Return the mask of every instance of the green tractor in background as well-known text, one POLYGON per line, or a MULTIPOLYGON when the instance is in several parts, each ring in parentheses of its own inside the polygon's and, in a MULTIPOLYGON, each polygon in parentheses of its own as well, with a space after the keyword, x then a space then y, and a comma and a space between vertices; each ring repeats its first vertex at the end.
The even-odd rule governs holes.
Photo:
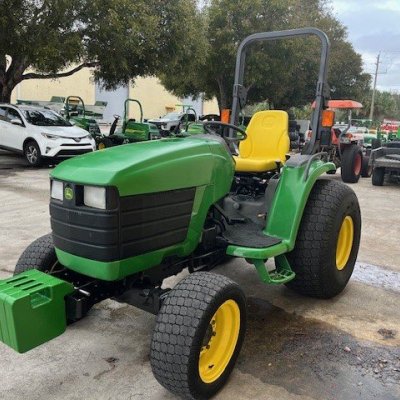
POLYGON ((333 121, 324 115, 329 92, 327 77, 329 41, 323 31, 313 28, 277 32, 257 33, 246 38, 240 45, 237 56, 231 120, 229 124, 218 121, 207 121, 204 125, 206 133, 182 138, 168 138, 111 148, 65 161, 51 172, 51 192, 50 209, 52 233, 35 240, 22 254, 17 264, 14 277, 0 281, 0 340, 22 353, 48 341, 64 332, 66 325, 84 317, 93 305, 107 298, 133 305, 157 315, 150 351, 150 361, 155 378, 167 389, 185 399, 208 399, 226 384, 238 357, 245 335, 247 314, 246 297, 239 285, 228 278, 210 271, 230 257, 239 257, 253 265, 263 283, 274 285, 284 285, 304 295, 327 299, 343 291, 352 274, 359 248, 361 219, 357 197, 351 188, 340 182, 320 178, 325 172, 335 170, 335 164, 326 161, 327 153, 321 151, 321 144, 330 140, 333 121), (302 153, 289 158, 288 113, 277 110, 254 113, 246 132, 237 126, 240 110, 245 106, 246 94, 243 84, 246 50, 252 43, 309 36, 317 36, 322 44, 321 58, 310 142, 302 153), (187 268, 191 273, 171 289, 163 286, 163 281, 187 268), (265 266, 268 259, 274 260, 275 269, 265 266))
POLYGON ((161 137, 160 133, 156 125, 150 123, 144 120, 143 115, 143 109, 139 100, 133 99, 126 99, 124 103, 124 113, 122 127, 118 132, 117 127, 120 119, 120 115, 114 115, 114 120, 111 126, 110 131, 108 136, 103 136, 98 145, 98 149, 102 149, 118 145, 140 142, 149 140, 160 139, 161 137), (129 117, 129 107, 130 103, 134 103, 138 105, 140 113, 140 117, 139 121, 129 117))
POLYGON ((63 116, 71 123, 89 132, 98 144, 98 140, 103 136, 101 132, 100 128, 96 120, 92 117, 87 116, 86 113, 85 104, 82 98, 78 96, 68 96, 65 101, 64 109, 62 111, 63 116))

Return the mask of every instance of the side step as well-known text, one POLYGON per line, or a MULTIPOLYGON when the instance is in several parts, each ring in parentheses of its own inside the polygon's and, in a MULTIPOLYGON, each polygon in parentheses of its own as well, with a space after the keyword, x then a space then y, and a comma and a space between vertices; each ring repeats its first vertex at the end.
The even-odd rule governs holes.
POLYGON ((11 347, 19 353, 23 353, 48 341, 62 334, 66 328, 66 318, 64 297, 74 291, 73 285, 60 279, 36 270, 30 270, 0 282, 0 341, 11 347))
POLYGON ((265 283, 270 284, 274 284, 278 285, 287 283, 295 278, 295 273, 293 272, 285 255, 280 255, 275 257, 275 261, 276 269, 272 271, 267 271, 264 260, 256 259, 247 260, 255 266, 259 276, 261 280, 265 283))

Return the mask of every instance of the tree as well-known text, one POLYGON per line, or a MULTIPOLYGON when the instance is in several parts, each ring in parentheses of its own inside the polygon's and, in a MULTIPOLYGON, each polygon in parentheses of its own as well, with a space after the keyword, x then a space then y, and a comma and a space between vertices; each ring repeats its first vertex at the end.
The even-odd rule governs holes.
POLYGON ((154 75, 171 69, 171 65, 175 65, 191 55, 187 62, 195 60, 200 48, 199 43, 194 40, 196 33, 195 28, 200 20, 199 11, 194 0, 134 0, 82 0, 75 2, 64 0, 0 0, 1 9, 0 20, 0 102, 9 102, 12 91, 18 83, 28 79, 54 79, 71 75, 85 67, 93 67, 95 80, 102 82, 105 87, 112 88, 128 82, 138 76, 154 75))
MULTIPOLYGON (((375 94, 374 120, 378 120, 382 121, 384 118, 393 119, 400 119, 400 96, 386 91, 381 91, 377 90, 375 94)), ((366 91, 362 99, 363 108, 360 113, 360 117, 369 118, 370 109, 371 109, 372 90, 368 90, 370 91, 366 91)))
MULTIPOLYGON (((199 30, 199 40, 207 40, 208 44, 202 60, 191 73, 181 77, 177 76, 162 75, 161 79, 166 88, 183 97, 192 94, 205 93, 206 98, 217 97, 220 108, 231 108, 232 90, 236 52, 239 44, 246 36, 255 32, 287 29, 310 26, 319 27, 327 33, 332 43, 329 81, 332 88, 333 98, 358 97, 369 84, 369 75, 363 74, 361 58, 346 39, 346 30, 332 14, 324 0, 210 0, 209 5, 202 10, 205 27, 203 35, 199 30)), ((248 103, 267 101, 271 107, 287 109, 292 106, 302 106, 312 101, 315 94, 315 86, 319 62, 320 46, 317 39, 309 38, 267 43, 252 46, 248 52, 245 76, 245 85, 248 90, 248 103)))

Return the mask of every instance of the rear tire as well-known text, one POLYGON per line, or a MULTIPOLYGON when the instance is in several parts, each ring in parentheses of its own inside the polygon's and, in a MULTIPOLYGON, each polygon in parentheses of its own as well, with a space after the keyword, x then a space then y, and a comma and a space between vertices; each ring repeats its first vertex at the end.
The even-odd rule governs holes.
POLYGON ((181 281, 167 296, 158 315, 152 339, 150 359, 151 365, 154 375, 160 384, 173 393, 185 399, 208 399, 221 389, 226 382, 234 366, 244 339, 246 323, 246 302, 244 294, 238 285, 230 279, 220 275, 206 272, 198 272, 190 275, 181 281))
POLYGON ((318 298, 332 298, 344 290, 352 274, 359 249, 361 226, 361 216, 357 197, 351 188, 339 182, 321 179, 316 182, 308 199, 297 236, 294 250, 287 254, 288 261, 296 275, 295 279, 285 284, 290 288, 301 294, 318 298), (352 221, 352 232, 351 239, 347 243, 347 248, 343 257, 341 250, 342 227, 350 220, 352 221))
POLYGON ((356 145, 350 145, 345 148, 342 154, 341 163, 341 174, 343 182, 350 183, 357 183, 360 177, 361 173, 362 165, 362 161, 363 157, 361 148, 356 145))
POLYGON ((384 183, 385 172, 385 168, 381 167, 378 167, 373 169, 372 178, 372 184, 375 186, 382 186, 384 183))
POLYGON ((31 140, 32 141, 27 142, 24 147, 24 156, 30 166, 36 167, 40 166, 42 162, 42 158, 40 149, 38 145, 35 141, 31 140))
POLYGON ((369 165, 369 161, 370 157, 365 155, 363 158, 362 163, 361 176, 365 178, 367 178, 371 177, 372 173, 372 165, 369 165))
POLYGON ((24 251, 17 262, 14 272, 14 275, 33 269, 36 269, 43 272, 50 272, 57 263, 57 259, 51 234, 47 234, 37 239, 30 244, 24 251))

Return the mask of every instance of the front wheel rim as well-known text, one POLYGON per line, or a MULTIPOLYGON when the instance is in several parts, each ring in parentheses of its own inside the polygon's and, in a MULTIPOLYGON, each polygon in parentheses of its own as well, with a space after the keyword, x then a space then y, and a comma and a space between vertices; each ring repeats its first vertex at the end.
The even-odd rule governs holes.
POLYGON ((238 340, 240 329, 240 310, 238 304, 233 300, 227 300, 219 307, 211 319, 210 323, 204 338, 199 357, 199 374, 202 381, 208 384, 215 382, 222 375, 229 363, 234 353, 238 340))
POLYGON ((28 146, 27 152, 26 155, 28 160, 31 164, 35 164, 36 163, 38 158, 37 149, 33 146, 28 146))
POLYGON ((344 219, 341 226, 338 237, 336 252, 336 266, 339 271, 343 270, 346 266, 348 262, 351 252, 353 246, 354 236, 354 223, 352 217, 348 215, 344 219))

